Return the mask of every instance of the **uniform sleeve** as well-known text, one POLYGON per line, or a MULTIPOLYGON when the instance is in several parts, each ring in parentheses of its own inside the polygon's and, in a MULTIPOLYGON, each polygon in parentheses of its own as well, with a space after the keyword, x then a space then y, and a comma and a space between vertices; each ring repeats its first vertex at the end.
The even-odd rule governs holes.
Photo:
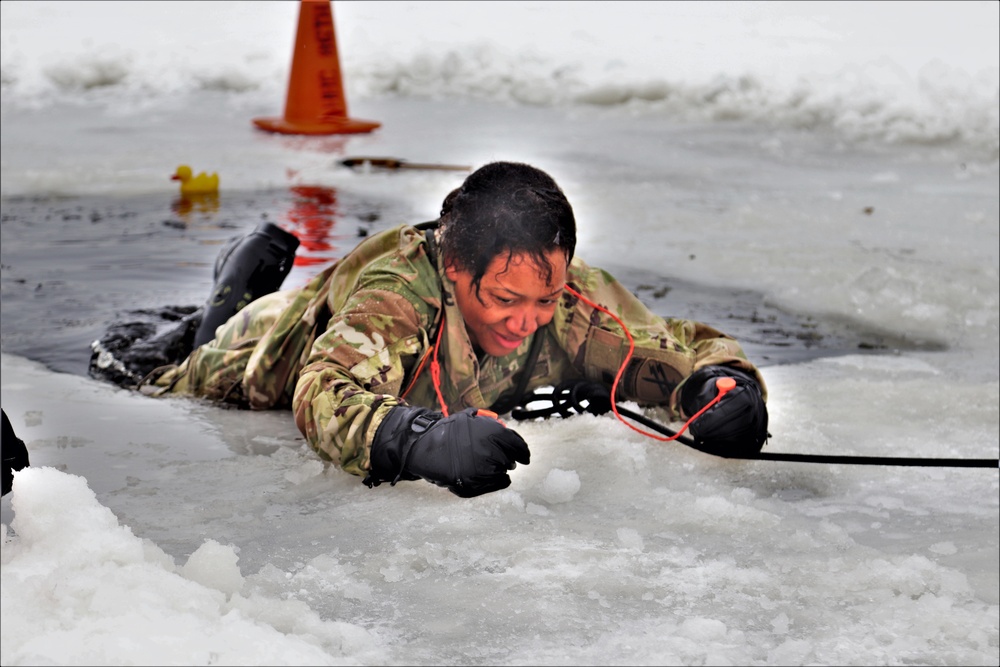
MULTIPOLYGON (((633 294, 606 272, 574 259, 568 281, 569 285, 593 302, 611 311, 625 324, 632 336, 635 349, 618 386, 618 398, 635 401, 642 405, 656 405, 668 408, 673 418, 683 417, 679 405, 679 390, 686 378, 699 368, 710 365, 729 365, 746 370, 757 377, 766 398, 766 389, 762 378, 736 340, 705 324, 687 319, 661 317, 653 313, 633 294)), ((587 379, 611 385, 628 352, 629 342, 621 328, 611 317, 565 291, 555 317, 557 338, 577 368, 587 379)))
POLYGON ((375 433, 388 411, 403 402, 398 396, 404 389, 403 382, 427 347, 427 331, 432 318, 431 308, 419 299, 411 299, 383 286, 362 289, 354 294, 340 311, 333 315, 324 334, 316 340, 306 364, 300 372, 292 403, 296 424, 311 446, 322 456, 339 464, 347 472, 361 476, 368 471, 370 446, 375 433))

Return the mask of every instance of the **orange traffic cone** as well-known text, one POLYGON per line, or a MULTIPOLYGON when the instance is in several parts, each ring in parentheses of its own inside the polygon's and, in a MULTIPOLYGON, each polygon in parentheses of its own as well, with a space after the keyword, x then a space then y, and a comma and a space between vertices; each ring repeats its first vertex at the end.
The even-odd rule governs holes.
POLYGON ((283 118, 269 117, 252 119, 255 125, 264 130, 286 134, 325 135, 369 132, 382 125, 377 122, 347 118, 347 105, 342 83, 331 4, 330 0, 301 0, 299 16, 288 90, 283 118))

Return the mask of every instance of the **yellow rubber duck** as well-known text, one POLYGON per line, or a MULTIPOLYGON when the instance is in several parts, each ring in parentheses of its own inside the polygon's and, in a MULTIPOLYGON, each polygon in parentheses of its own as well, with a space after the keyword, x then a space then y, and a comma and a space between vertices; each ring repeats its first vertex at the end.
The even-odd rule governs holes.
POLYGON ((218 191, 219 185, 219 176, 215 173, 208 175, 204 171, 195 176, 191 168, 187 165, 182 165, 177 167, 175 174, 170 179, 180 181, 180 191, 182 195, 188 195, 214 193, 218 191))

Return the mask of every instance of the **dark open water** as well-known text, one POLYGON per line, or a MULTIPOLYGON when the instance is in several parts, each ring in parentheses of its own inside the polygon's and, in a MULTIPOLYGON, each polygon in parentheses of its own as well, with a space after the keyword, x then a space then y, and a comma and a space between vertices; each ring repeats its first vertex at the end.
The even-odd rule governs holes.
MULTIPOLYGON (((361 198, 326 187, 298 187, 259 193, 232 193, 196 201, 161 195, 120 197, 4 198, 0 231, 0 292, 2 351, 38 361, 55 371, 86 375, 92 344, 114 323, 143 320, 163 323, 156 312, 164 306, 199 306, 210 292, 213 264, 221 246, 232 237, 252 230, 261 220, 269 220, 298 235, 301 241, 295 267, 283 287, 301 285, 320 267, 345 254, 366 235, 405 222, 421 222, 399 203, 361 198)), ((815 357, 905 347, 901 340, 848 322, 826 322, 787 313, 766 304, 761 294, 749 290, 708 288, 665 276, 606 266, 659 314, 700 319, 740 339, 751 359, 763 366, 815 357)))

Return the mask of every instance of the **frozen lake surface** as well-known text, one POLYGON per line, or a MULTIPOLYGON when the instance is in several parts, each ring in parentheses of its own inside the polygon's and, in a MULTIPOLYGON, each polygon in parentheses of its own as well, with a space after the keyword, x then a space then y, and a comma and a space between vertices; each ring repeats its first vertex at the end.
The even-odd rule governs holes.
MULTIPOLYGON (((291 287, 377 229, 433 218, 461 172, 356 172, 337 165, 350 154, 478 166, 496 158, 530 162, 550 172, 565 189, 578 218, 581 257, 616 274, 657 312, 701 319, 742 339, 769 382, 770 452, 995 459, 1000 441, 1000 186, 998 182, 996 54, 995 5, 947 3, 968 27, 964 46, 940 42, 922 52, 898 42, 929 35, 925 23, 886 32, 885 53, 869 52, 832 4, 823 20, 796 3, 752 3, 758 14, 719 18, 714 29, 667 4, 631 41, 616 22, 601 51, 603 16, 529 3, 420 25, 419 4, 360 3, 336 8, 353 115, 384 123, 374 134, 348 137, 280 137, 254 132, 249 119, 280 109, 294 12, 289 3, 205 6, 232 30, 212 33, 191 21, 187 51, 157 48, 148 29, 107 42, 110 5, 23 3, 3 2, 3 40, 0 400, 33 461, 3 505, 1 661, 5 664, 996 664, 1000 659, 1000 484, 996 470, 726 461, 644 438, 606 416, 516 424, 533 453, 505 491, 466 501, 423 482, 370 489, 312 454, 286 412, 249 413, 184 399, 152 400, 86 377, 89 344, 109 325, 142 309, 204 301, 219 246, 266 218, 304 237, 291 287), (181 162, 221 174, 220 198, 201 207, 186 207, 167 178, 181 162), (563 37, 527 58, 493 44, 486 33, 513 34, 499 16, 563 37), (640 65, 673 35, 697 65, 682 75, 640 65), (451 19, 472 28, 435 42, 451 19), (84 20, 93 27, 90 44, 76 38, 84 20), (271 43, 261 35, 276 24, 283 37, 271 43), (764 76, 781 53, 782 71, 764 76)), ((128 6, 150 25, 172 25, 168 5, 128 6)), ((892 24, 895 11, 877 4, 869 29, 892 24)), ((640 4, 623 3, 623 19, 641 20, 640 4)))

